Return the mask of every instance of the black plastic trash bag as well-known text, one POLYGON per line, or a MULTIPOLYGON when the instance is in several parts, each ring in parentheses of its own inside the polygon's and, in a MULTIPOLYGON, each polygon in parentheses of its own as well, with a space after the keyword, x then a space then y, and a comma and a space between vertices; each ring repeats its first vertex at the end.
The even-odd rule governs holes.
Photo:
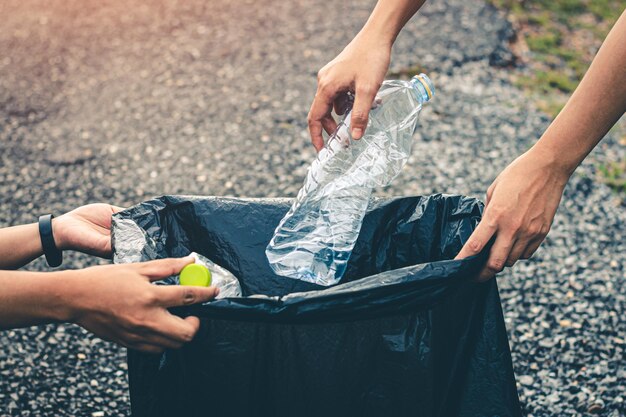
POLYGON ((458 196, 437 195, 373 201, 367 214, 341 285, 327 288, 273 274, 263 252, 277 224, 289 208, 289 200, 179 197, 164 197, 140 204, 113 216, 114 260, 124 262, 184 256, 195 250, 237 275, 245 297, 216 300, 208 303, 175 310, 179 314, 200 316, 202 325, 194 341, 178 350, 167 351, 164 356, 129 351, 129 377, 132 412, 134 416, 270 416, 274 417, 429 416, 519 416, 520 410, 505 327, 495 279, 479 285, 470 280, 485 261, 486 253, 462 261, 453 260, 481 217, 482 204, 474 199, 458 196))

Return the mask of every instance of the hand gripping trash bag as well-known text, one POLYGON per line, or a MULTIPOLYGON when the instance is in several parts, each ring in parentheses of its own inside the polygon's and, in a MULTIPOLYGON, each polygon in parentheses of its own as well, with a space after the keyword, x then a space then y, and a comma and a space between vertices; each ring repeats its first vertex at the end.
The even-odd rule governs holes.
POLYGON ((251 199, 166 196, 135 206, 113 216, 114 261, 118 263, 184 256, 195 250, 233 273, 240 281, 243 297, 218 299, 204 304, 174 309, 174 314, 199 316, 202 325, 194 341, 177 350, 167 350, 162 356, 128 351, 132 416, 233 416, 286 417, 517 416, 520 412, 506 331, 495 279, 479 285, 471 280, 486 260, 487 251, 466 260, 453 260, 481 218, 482 204, 471 197, 440 195, 372 200, 341 284, 329 288, 274 275, 264 254, 277 224, 290 207, 287 199, 251 199))

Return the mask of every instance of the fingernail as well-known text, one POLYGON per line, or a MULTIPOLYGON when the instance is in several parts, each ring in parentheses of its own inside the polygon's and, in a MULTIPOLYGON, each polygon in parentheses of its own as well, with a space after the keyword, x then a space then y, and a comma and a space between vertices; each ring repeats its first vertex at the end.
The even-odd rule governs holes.
POLYGON ((356 127, 358 128, 353 128, 351 133, 353 138, 356 139, 360 139, 363 131, 362 128, 360 128, 356 127))
POLYGON ((220 288, 219 287, 215 287, 215 296, 219 295, 220 291, 220 288))

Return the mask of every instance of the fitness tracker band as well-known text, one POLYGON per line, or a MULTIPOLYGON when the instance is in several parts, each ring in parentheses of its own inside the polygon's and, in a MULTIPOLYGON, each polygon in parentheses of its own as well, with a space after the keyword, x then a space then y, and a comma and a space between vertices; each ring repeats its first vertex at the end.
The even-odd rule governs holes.
POLYGON ((57 248, 54 240, 52 226, 52 220, 54 216, 52 214, 48 214, 39 217, 39 230, 43 251, 47 262, 50 267, 57 267, 61 265, 62 261, 62 251, 57 248))

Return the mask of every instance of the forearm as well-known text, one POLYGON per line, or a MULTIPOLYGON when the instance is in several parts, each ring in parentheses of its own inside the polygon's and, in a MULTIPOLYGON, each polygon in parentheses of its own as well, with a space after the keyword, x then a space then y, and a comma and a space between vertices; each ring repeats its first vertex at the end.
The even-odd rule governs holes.
POLYGON ((0 271, 0 329, 7 329, 54 322, 60 322, 69 320, 71 316, 71 298, 70 291, 73 287, 74 271, 48 272, 50 273, 18 271, 0 271))
POLYGON ((555 163, 569 176, 626 111, 626 12, 624 12, 607 37, 584 77, 564 108, 543 135, 534 148, 543 154, 552 156, 555 163))
POLYGON ((0 229, 0 269, 16 269, 28 263, 34 259, 42 255, 42 247, 38 226, 35 222, 34 224, 23 225, 0 229))
POLYGON ((387 43, 390 48, 400 31, 412 16, 419 10, 426 0, 379 0, 366 23, 358 36, 372 36, 387 43))

